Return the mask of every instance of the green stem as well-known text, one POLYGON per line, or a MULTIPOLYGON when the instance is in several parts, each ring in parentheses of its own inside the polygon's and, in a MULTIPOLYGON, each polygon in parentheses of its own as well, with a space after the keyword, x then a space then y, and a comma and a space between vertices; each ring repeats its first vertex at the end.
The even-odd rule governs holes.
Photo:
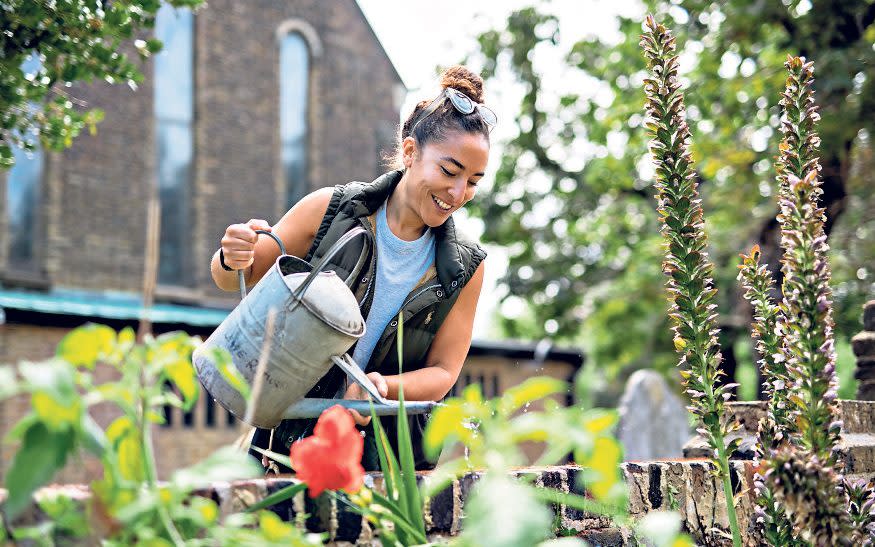
MULTIPOLYGON (((148 405, 147 398, 141 391, 140 426, 140 436, 141 448, 148 488, 157 501, 157 512, 162 523, 174 544, 178 547, 183 547, 186 543, 174 525, 167 509, 164 505, 157 487, 157 474, 151 438, 151 430, 148 418, 148 405)), ((142 390, 144 385, 140 385, 142 390)))
POLYGON ((731 471, 729 465, 729 460, 724 439, 721 433, 718 431, 713 433, 717 446, 717 458, 721 473, 721 477, 723 484, 723 489, 727 504, 727 514, 734 547, 742 547, 742 541, 740 529, 738 522, 731 482, 731 471))

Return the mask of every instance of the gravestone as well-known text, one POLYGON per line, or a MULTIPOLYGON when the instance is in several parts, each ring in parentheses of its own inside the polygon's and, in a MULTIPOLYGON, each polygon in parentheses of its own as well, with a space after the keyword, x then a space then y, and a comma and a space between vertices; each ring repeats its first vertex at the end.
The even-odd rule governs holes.
POLYGON ((690 436, 688 412, 683 402, 670 388, 661 374, 651 370, 639 370, 632 374, 627 383, 619 405, 619 422, 617 430, 618 438, 625 447, 625 461, 662 459, 682 457, 682 447, 690 436))

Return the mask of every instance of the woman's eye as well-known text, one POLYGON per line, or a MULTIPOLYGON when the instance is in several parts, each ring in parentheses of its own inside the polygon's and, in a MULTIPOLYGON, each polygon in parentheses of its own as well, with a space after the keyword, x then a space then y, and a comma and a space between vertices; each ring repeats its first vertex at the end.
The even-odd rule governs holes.
POLYGON ((442 166, 440 166, 440 168, 445 175, 450 177, 454 177, 457 175, 453 173, 452 173, 442 166))
POLYGON ((471 187, 477 187, 479 181, 469 181, 468 184, 471 187))

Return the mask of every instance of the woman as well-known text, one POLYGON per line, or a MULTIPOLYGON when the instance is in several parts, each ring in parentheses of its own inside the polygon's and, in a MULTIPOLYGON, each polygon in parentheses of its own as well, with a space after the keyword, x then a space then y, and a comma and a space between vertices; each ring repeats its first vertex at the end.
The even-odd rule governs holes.
MULTIPOLYGON (((369 261, 352 286, 366 321, 366 333, 350 352, 383 395, 396 400, 402 381, 406 400, 441 400, 456 381, 470 346, 474 315, 483 280, 485 253, 478 245, 464 241, 457 235, 451 215, 474 197, 478 181, 483 177, 489 154, 489 131, 496 121, 494 113, 482 104, 483 80, 462 66, 449 68, 441 77, 442 92, 433 100, 420 102, 401 127, 397 162, 399 169, 385 174, 370 183, 354 182, 332 188, 323 188, 304 197, 272 227, 261 219, 229 226, 211 263, 211 273, 218 287, 229 292, 238 289, 237 270, 243 269, 248 286, 257 282, 273 264, 280 252, 270 237, 258 238, 255 230, 269 230, 282 239, 289 254, 318 261, 338 238, 355 226, 363 226, 373 234, 373 243, 359 239, 368 249, 369 261), (404 312, 403 372, 400 376, 396 342, 399 310, 404 312)), ((273 433, 257 429, 252 445, 285 453, 293 441, 311 434, 315 420, 285 420, 273 433)), ((307 397, 366 398, 357 384, 346 385, 346 376, 335 366, 312 389, 307 397)), ((365 432, 365 449, 362 463, 367 471, 379 468, 370 418, 353 413, 357 423, 365 432)), ((345 279, 353 269, 363 249, 350 243, 331 260, 330 267, 345 279)), ((415 461, 418 469, 432 468, 421 450, 424 416, 411 416, 410 421, 415 461)), ((382 420, 395 451, 397 419, 382 420)))

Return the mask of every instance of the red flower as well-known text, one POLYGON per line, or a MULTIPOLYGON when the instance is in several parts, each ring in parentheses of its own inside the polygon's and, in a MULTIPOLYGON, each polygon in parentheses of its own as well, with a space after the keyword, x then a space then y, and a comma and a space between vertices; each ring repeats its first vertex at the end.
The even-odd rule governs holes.
POLYGON ((292 465, 299 479, 307 484, 311 497, 315 498, 325 490, 334 490, 343 489, 350 493, 358 491, 363 483, 364 470, 361 464, 364 440, 357 429, 350 412, 339 405, 335 405, 322 413, 315 426, 313 435, 292 443, 290 455, 292 465))

